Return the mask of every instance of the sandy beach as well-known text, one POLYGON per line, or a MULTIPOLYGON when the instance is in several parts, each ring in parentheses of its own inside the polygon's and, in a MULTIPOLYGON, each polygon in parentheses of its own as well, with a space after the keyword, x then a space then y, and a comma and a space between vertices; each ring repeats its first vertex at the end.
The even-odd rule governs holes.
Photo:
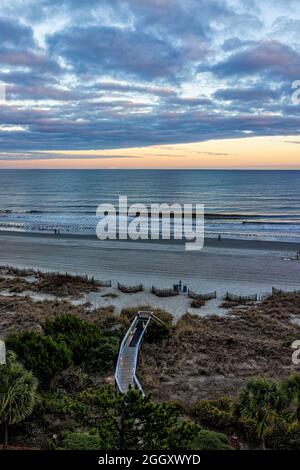
POLYGON ((0 232, 0 264, 17 267, 38 269, 48 271, 57 271, 90 275, 101 280, 112 279, 112 288, 105 289, 100 293, 89 293, 83 298, 98 307, 113 304, 118 312, 123 308, 138 305, 150 305, 156 308, 165 308, 178 317, 188 311, 195 313, 198 309, 190 309, 190 299, 183 295, 170 298, 157 298, 148 289, 153 285, 160 287, 170 287, 181 280, 183 284, 196 291, 203 293, 217 290, 217 298, 208 302, 198 311, 202 314, 223 313, 219 306, 226 291, 236 294, 244 295, 256 293, 260 295, 271 292, 272 287, 288 290, 299 289, 300 262, 294 258, 299 245, 288 243, 233 240, 206 240, 204 248, 199 252, 186 252, 182 243, 161 242, 100 241, 95 238, 86 236, 37 234, 0 232), (128 285, 143 283, 145 291, 134 294, 122 294, 116 287, 118 281, 128 285))

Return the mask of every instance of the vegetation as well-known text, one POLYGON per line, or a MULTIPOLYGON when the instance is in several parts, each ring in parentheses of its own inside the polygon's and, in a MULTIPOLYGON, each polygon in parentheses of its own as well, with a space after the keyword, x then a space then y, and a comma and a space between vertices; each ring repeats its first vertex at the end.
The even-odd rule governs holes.
POLYGON ((100 415, 97 421, 97 428, 105 449, 116 449, 120 450, 131 449, 182 449, 189 448, 192 438, 199 430, 198 426, 194 423, 179 419, 180 412, 177 404, 167 403, 159 404, 152 401, 150 397, 143 397, 140 392, 135 390, 129 391, 126 395, 116 394, 112 388, 104 388, 99 390, 85 393, 83 399, 90 405, 94 405, 100 415))
POLYGON ((33 332, 27 332, 11 335, 7 341, 7 346, 16 353, 27 369, 32 370, 42 385, 46 387, 55 376, 73 365, 82 365, 91 371, 96 370, 101 371, 103 374, 112 368, 117 355, 119 344, 119 337, 104 335, 100 328, 93 324, 84 321, 69 314, 57 317, 53 320, 47 320, 43 328, 44 334, 33 332))
POLYGON ((201 401, 196 404, 193 411, 194 415, 202 425, 229 433, 235 431, 252 446, 260 445, 262 449, 268 448, 279 449, 300 449, 300 423, 299 418, 300 392, 300 375, 293 375, 279 382, 259 378, 250 380, 241 391, 237 400, 219 399, 221 400, 201 401))
POLYGON ((96 435, 91 435, 87 433, 71 432, 67 432, 63 440, 63 448, 66 450, 98 450, 102 448, 102 444, 100 438, 96 435))
POLYGON ((8 426, 17 423, 21 421, 32 413, 36 399, 37 381, 34 377, 31 372, 26 371, 22 365, 16 361, 16 356, 11 352, 7 352, 7 365, 0 365, 0 422, 4 427, 4 449, 7 448, 8 442, 8 426))
POLYGON ((192 450, 229 450, 233 448, 229 444, 228 439, 226 435, 221 433, 207 430, 200 430, 192 441, 192 447, 191 445, 192 450))
MULTIPOLYGON (((24 296, 0 296, 0 323, 9 349, 17 353, 17 360, 8 352, 15 367, 14 378, 26 376, 26 393, 19 394, 19 389, 9 392, 10 403, 6 398, 9 368, 0 367, 0 422, 10 425, 10 442, 43 449, 134 449, 226 449, 230 447, 280 449, 300 449, 300 375, 293 374, 290 345, 295 338, 299 338, 300 327, 291 321, 300 311, 300 294, 280 293, 255 304, 241 307, 232 305, 228 315, 221 317, 211 315, 206 317, 188 314, 175 323, 169 313, 162 310, 154 310, 155 314, 165 322, 163 326, 152 323, 145 336, 139 361, 139 377, 144 389, 152 394, 145 399, 133 389, 127 396, 117 394, 112 386, 115 361, 120 339, 137 311, 151 308, 146 306, 123 310, 120 316, 115 315, 113 306, 95 309, 89 304, 75 305, 66 300, 52 300, 36 301, 24 296), (28 400, 30 389, 39 399, 28 400), (34 375, 40 380, 37 393, 34 375), (10 404, 11 412, 2 404, 10 404)), ((28 271, 16 271, 12 288, 17 292, 29 288, 28 271)), ((79 279, 65 279, 69 283, 86 282, 79 279)), ((7 287, 7 278, 1 285, 7 287)))
POLYGON ((20 360, 28 370, 31 370, 43 386, 48 386, 53 377, 57 374, 68 368, 72 363, 72 356, 71 352, 64 343, 55 341, 51 336, 45 336, 39 333, 31 332, 26 332, 15 335, 11 335, 7 341, 7 347, 14 351, 20 360))

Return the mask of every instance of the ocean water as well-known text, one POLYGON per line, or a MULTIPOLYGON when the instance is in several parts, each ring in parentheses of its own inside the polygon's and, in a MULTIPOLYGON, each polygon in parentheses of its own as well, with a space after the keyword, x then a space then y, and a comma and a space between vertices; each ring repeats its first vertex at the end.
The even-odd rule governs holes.
POLYGON ((300 171, 190 170, 0 170, 0 230, 6 230, 40 232, 52 232, 57 229, 62 233, 94 234, 97 222, 96 209, 100 203, 117 204, 119 195, 127 195, 129 204, 139 202, 148 205, 152 203, 200 203, 205 205, 205 233, 207 237, 215 237, 219 234, 227 238, 275 240, 300 242, 300 171))

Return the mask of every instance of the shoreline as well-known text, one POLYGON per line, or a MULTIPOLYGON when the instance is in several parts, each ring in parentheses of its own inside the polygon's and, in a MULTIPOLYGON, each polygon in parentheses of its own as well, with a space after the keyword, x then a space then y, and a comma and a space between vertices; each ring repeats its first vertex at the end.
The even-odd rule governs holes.
MULTIPOLYGON (((161 240, 137 240, 133 241, 129 239, 127 240, 114 240, 100 241, 96 235, 86 234, 64 233, 57 234, 45 232, 27 232, 4 230, 0 230, 0 237, 10 237, 52 239, 57 240, 86 240, 97 241, 101 243, 123 243, 138 244, 171 245, 177 245, 184 246, 186 240, 161 240)), ((271 250, 279 251, 288 250, 300 250, 300 242, 264 240, 257 240, 249 239, 249 240, 234 238, 224 238, 220 241, 216 238, 210 238, 206 237, 204 241, 204 247, 229 248, 238 249, 271 250)))
POLYGON ((19 232, 0 232, 0 265, 51 272, 87 275, 98 280, 111 280, 113 287, 101 293, 109 294, 106 298, 92 293, 84 298, 99 307, 113 304, 117 311, 139 305, 148 305, 154 308, 164 308, 178 318, 188 311, 201 316, 216 314, 224 315, 224 310, 220 308, 223 297, 227 291, 237 295, 249 295, 256 294, 260 297, 271 293, 273 287, 289 291, 300 290, 300 262, 295 259, 296 252, 299 248, 297 244, 277 242, 234 240, 224 239, 220 242, 216 239, 206 239, 204 247, 200 252, 185 251, 183 242, 173 241, 99 241, 96 236, 90 237, 83 235, 70 235, 38 234, 19 232), (190 309, 190 300, 184 295, 165 298, 157 298, 150 291, 152 285, 159 288, 169 288, 180 282, 195 292, 204 294, 217 291, 217 298, 207 302, 202 309, 190 309), (144 292, 129 294, 119 292, 116 287, 118 282, 130 286, 143 283, 144 292), (110 297, 112 293, 118 295, 114 298, 110 297))

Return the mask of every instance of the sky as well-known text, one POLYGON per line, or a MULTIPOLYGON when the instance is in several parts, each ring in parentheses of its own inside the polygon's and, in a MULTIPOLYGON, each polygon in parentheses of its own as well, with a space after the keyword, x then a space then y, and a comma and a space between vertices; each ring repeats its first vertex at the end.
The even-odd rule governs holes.
POLYGON ((57 0, 0 0, 0 168, 300 168, 300 0, 57 0), (294 98, 298 89, 299 99, 294 98))

